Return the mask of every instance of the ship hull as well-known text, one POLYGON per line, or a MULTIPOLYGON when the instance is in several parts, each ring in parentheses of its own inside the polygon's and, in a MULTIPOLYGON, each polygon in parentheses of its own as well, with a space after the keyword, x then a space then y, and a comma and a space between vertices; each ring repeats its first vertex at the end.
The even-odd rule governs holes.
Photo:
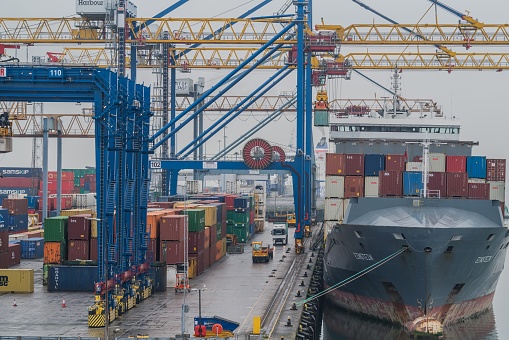
POLYGON ((390 199, 389 204, 382 204, 379 209, 375 209, 382 198, 361 202, 354 200, 350 207, 347 223, 335 226, 327 236, 324 264, 324 283, 326 288, 332 287, 406 247, 407 250, 386 263, 351 282, 328 293, 327 298, 334 304, 343 309, 403 325, 411 331, 415 330, 417 320, 424 318, 436 320, 442 325, 447 325, 483 312, 491 307, 498 279, 503 268, 509 239, 501 217, 497 220, 496 205, 489 202, 471 202, 463 208, 457 201, 451 207, 448 201, 444 205, 438 200, 434 202, 435 207, 419 208, 406 207, 404 211, 416 219, 409 222, 408 217, 398 209, 399 199, 390 199), (348 223, 348 219, 354 222, 369 222, 374 215, 383 217, 374 225, 348 223), (450 226, 442 222, 448 220, 449 211, 455 212, 450 217, 456 219, 450 226), (456 216, 465 216, 469 220, 457 222, 456 216), (435 223, 422 222, 431 217, 435 215, 435 223), (395 221, 385 217, 398 215, 395 221), (382 225, 381 220, 389 225, 382 225))

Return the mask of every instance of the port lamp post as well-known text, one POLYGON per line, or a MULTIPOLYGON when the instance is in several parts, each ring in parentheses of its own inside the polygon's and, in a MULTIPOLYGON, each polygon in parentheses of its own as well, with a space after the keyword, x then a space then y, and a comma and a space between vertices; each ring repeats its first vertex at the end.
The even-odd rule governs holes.
POLYGON ((195 324, 194 330, 195 332, 195 336, 200 337, 205 337, 206 335, 206 327, 203 323, 201 309, 201 292, 207 288, 204 284, 204 288, 198 289, 191 289, 193 290, 197 290, 198 292, 199 303, 198 307, 199 311, 198 318, 198 322, 199 323, 195 324))

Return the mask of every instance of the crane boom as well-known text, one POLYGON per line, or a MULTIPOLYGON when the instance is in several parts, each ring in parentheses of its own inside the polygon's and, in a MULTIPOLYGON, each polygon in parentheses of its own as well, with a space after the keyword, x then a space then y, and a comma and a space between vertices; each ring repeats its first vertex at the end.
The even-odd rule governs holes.
POLYGON ((453 14, 457 16, 468 23, 479 29, 483 28, 484 27, 484 23, 480 22, 472 17, 468 15, 464 14, 445 4, 437 0, 428 0, 431 2, 436 5, 453 14))

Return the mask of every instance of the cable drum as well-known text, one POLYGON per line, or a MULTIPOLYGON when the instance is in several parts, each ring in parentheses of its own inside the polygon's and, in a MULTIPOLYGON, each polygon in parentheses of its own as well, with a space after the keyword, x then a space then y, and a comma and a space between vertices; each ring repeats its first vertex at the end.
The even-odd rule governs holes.
POLYGON ((245 144, 242 152, 244 161, 247 166, 252 169, 263 169, 267 167, 271 164, 272 160, 272 148, 270 144, 266 141, 262 139, 257 138, 249 141, 245 144))
POLYGON ((277 146, 272 146, 272 162, 284 162, 285 160, 285 153, 283 149, 281 147, 277 146))

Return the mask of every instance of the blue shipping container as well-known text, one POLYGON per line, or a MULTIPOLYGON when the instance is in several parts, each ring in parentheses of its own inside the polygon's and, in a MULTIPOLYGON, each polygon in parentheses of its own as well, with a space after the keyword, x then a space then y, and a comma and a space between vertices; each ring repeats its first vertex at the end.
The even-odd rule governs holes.
POLYGON ((37 209, 40 196, 27 196, 28 204, 28 208, 31 209, 37 209))
POLYGON ((486 177, 486 157, 484 156, 467 156, 466 166, 467 168, 468 177, 471 178, 480 178, 485 179, 486 177))
POLYGON ((403 195, 406 196, 419 196, 420 193, 423 188, 422 177, 422 172, 403 172, 403 195))
POLYGON ((28 214, 24 214, 20 215, 9 215, 9 230, 18 232, 19 231, 29 230, 28 229, 28 214))
POLYGON ((29 259, 44 258, 44 238, 32 238, 25 240, 20 240, 21 250, 21 259, 29 259))
POLYGON ((377 176, 379 175, 379 171, 384 171, 385 169, 385 155, 377 154, 366 154, 364 160, 364 175, 367 176, 377 176))
POLYGON ((50 210, 48 213, 48 217, 55 217, 59 216, 56 210, 50 210))
POLYGON ((48 292, 59 291, 94 292, 94 283, 98 281, 98 270, 97 266, 72 266, 57 265, 49 267, 48 276, 48 292))
POLYGON ((249 209, 249 205, 250 201, 249 197, 236 197, 238 198, 234 198, 234 209, 249 209))
MULTIPOLYGON (((4 228, 7 227, 8 227, 9 219, 8 209, 4 208, 0 208, 0 222, 2 222, 4 228)), ((0 228, 2 228, 1 226, 0 228)))
POLYGON ((11 167, 0 167, 0 173, 1 173, 3 177, 41 177, 42 175, 42 169, 40 168, 33 168, 11 167))
POLYGON ((9 195, 14 194, 30 195, 31 193, 31 188, 2 188, 4 187, 0 188, 0 197, 7 198, 9 195))

